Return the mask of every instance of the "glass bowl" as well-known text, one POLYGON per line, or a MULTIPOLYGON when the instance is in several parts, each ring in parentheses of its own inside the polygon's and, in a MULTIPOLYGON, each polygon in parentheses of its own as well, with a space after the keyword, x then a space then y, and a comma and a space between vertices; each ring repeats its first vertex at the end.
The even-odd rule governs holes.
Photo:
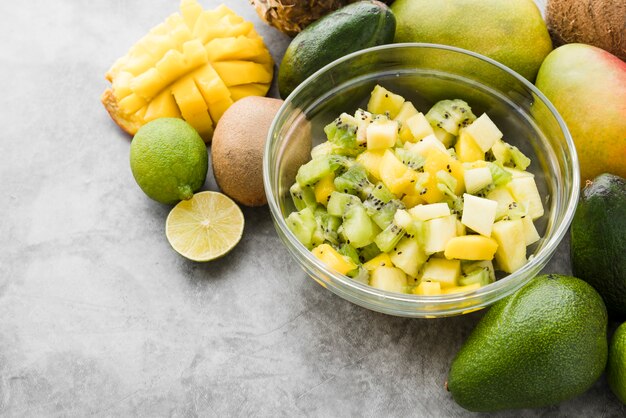
POLYGON ((579 195, 579 168, 574 144, 565 124, 551 103, 528 81, 502 64, 481 55, 458 48, 432 44, 391 44, 359 51, 341 58, 319 70, 299 86, 285 101, 271 125, 266 144, 263 172, 268 203, 278 235, 294 258, 311 278, 340 297, 371 310, 393 315, 409 317, 438 317, 462 314, 488 306, 517 290, 539 273, 554 253, 570 225, 579 195), (322 129, 343 111, 353 113, 358 107, 365 108, 371 91, 377 83, 413 102, 417 109, 424 112, 438 100, 459 98, 468 102, 477 116, 486 111, 504 134, 504 139, 517 147, 533 160, 528 170, 534 173, 539 191, 544 201, 545 215, 535 222, 542 239, 528 248, 529 261, 521 269, 477 290, 448 295, 432 296, 392 293, 362 284, 329 268, 300 243, 288 228, 284 218, 295 209, 289 193, 299 166, 309 160, 311 147, 327 140, 322 129))

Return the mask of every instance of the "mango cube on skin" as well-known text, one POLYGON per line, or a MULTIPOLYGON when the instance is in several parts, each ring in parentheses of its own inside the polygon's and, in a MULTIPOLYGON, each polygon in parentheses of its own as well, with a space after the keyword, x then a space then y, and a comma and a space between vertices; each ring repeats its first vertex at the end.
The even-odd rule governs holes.
POLYGON ((376 85, 371 94, 371 96, 367 106, 368 111, 374 114, 386 114, 391 119, 395 118, 400 111, 405 100, 402 96, 393 93, 379 85, 376 85))
POLYGON ((441 283, 434 281, 426 281, 422 280, 418 286, 413 289, 413 294, 427 296, 433 296, 442 294, 441 283))
POLYGON ((458 285, 458 279, 461 274, 461 264, 460 260, 450 260, 438 258, 432 258, 425 264, 422 276, 422 281, 432 281, 439 282, 442 288, 456 286, 458 285))
POLYGON ((386 291, 400 293, 404 293, 407 285, 408 284, 406 274, 399 268, 382 266, 377 268, 370 273, 370 286, 386 291))
POLYGON ((485 112, 482 115, 475 120, 468 126, 464 128, 464 132, 471 137, 481 150, 483 153, 488 151, 493 146, 495 142, 503 137, 502 133, 485 112))
POLYGON ((478 197, 465 193, 463 196, 464 201, 461 222, 467 227, 478 233, 487 237, 491 236, 492 229, 495 219, 498 203, 488 199, 478 197))
POLYGON ((367 126, 366 134, 367 146, 367 150, 379 150, 393 147, 396 143, 398 136, 398 122, 389 120, 383 121, 379 120, 373 122, 367 126))
POLYGON ((423 113, 420 112, 407 119, 405 123, 406 126, 409 130, 412 136, 412 142, 418 141, 430 135, 434 135, 433 129, 423 113))
POLYGON ((465 130, 461 130, 459 136, 455 145, 455 150, 458 160, 462 162, 472 162, 476 161, 483 160, 485 156, 485 154, 472 138, 470 135, 465 132, 465 130))
POLYGON ((367 271, 372 271, 379 267, 394 267, 393 263, 388 253, 381 253, 367 262, 362 265, 367 271))
POLYGON ((328 244, 322 244, 312 249, 313 255, 322 261, 329 267, 341 274, 345 274, 354 269, 357 268, 356 264, 338 252, 331 246, 328 244))
POLYGON ((522 267, 526 262, 526 243, 523 223, 521 219, 516 220, 509 220, 496 222, 493 226, 493 238, 498 242, 498 248, 495 255, 496 261, 500 269, 508 273, 512 273, 522 267))
POLYGON ((462 236, 458 236, 451 239, 447 242, 444 252, 444 256, 448 259, 452 259, 473 260, 477 261, 482 260, 492 260, 498 247, 498 243, 494 239, 478 235, 466 235, 462 236))

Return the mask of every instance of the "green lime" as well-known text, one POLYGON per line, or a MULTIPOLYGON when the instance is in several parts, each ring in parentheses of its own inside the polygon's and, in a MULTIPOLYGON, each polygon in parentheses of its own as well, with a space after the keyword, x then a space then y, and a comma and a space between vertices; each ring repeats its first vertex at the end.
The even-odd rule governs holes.
POLYGON ((171 245, 178 253, 191 260, 205 262, 222 256, 229 252, 241 239, 244 227, 244 218, 241 209, 227 196, 218 192, 206 191, 194 195, 191 199, 178 203, 171 211, 166 220, 166 236, 171 245))
POLYGON ((607 369, 607 377, 610 388, 621 401, 621 402, 626 404, 626 323, 624 323, 618 327, 613 336, 609 348, 609 353, 607 369))
POLYGON ((160 118, 152 121, 141 127, 132 140, 130 152, 130 162, 133 175, 141 189, 151 198, 159 202, 167 204, 174 204, 181 200, 186 200, 192 198, 194 192, 202 187, 206 178, 208 167, 208 153, 205 144, 199 135, 187 122, 177 118, 160 118))

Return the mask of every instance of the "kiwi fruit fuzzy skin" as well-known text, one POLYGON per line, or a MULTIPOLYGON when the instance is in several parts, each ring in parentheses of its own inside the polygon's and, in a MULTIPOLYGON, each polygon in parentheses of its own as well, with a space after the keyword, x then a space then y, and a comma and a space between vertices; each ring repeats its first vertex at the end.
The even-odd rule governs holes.
POLYGON ((240 204, 247 206, 264 206, 267 202, 263 182, 263 157, 266 138, 273 119, 283 102, 282 100, 263 97, 249 96, 234 103, 224 114, 216 126, 211 146, 211 157, 214 176, 219 188, 227 195, 240 204))
POLYGON ((626 1, 606 0, 548 0, 546 7, 546 22, 551 36, 556 47, 567 43, 583 43, 595 46, 603 49, 626 61, 626 1))

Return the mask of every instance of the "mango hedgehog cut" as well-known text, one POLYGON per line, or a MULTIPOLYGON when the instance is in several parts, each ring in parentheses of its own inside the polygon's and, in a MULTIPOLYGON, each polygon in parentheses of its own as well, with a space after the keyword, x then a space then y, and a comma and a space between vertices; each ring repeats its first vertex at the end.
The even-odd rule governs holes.
POLYGON ((204 10, 196 0, 181 0, 180 13, 173 13, 162 23, 153 28, 131 48, 126 55, 118 59, 104 76, 112 85, 101 95, 101 101, 112 118, 123 130, 132 135, 145 123, 160 117, 177 117, 185 120, 198 131, 206 143, 210 142, 215 126, 228 107, 236 101, 247 96, 264 96, 269 89, 273 76, 273 60, 261 36, 255 31, 252 23, 246 21, 223 4, 213 10, 204 10))

